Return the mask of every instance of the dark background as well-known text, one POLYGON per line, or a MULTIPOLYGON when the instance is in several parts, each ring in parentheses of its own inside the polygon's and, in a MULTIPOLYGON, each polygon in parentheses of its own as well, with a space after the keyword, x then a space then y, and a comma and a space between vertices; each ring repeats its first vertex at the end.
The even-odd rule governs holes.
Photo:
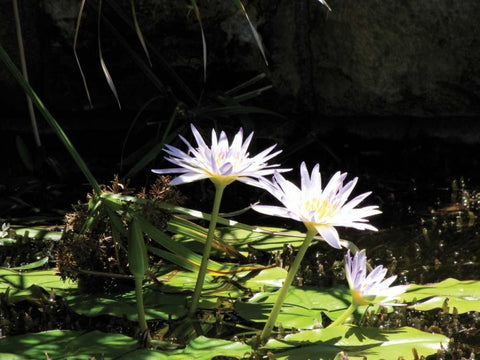
MULTIPOLYGON (((146 0, 136 2, 136 13, 152 59, 150 68, 135 31, 128 1, 103 1, 100 37, 97 28, 99 2, 88 0, 81 20, 77 50, 92 98, 92 108, 88 102, 73 52, 73 41, 79 8, 78 0, 46 1, 19 1, 26 56, 31 85, 63 128, 100 182, 108 183, 116 172, 123 176, 148 149, 136 153, 142 146, 158 142, 174 109, 180 109, 171 131, 189 136, 188 123, 195 123, 206 135, 211 128, 224 129, 231 135, 241 126, 256 134, 251 153, 275 143, 284 150, 278 161, 295 169, 291 177, 298 177, 298 164, 304 160, 311 166, 319 161, 325 178, 340 169, 360 178, 359 191, 372 188, 384 202, 393 192, 398 197, 404 190, 447 189, 454 180, 464 179, 470 187, 478 186, 480 90, 479 2, 474 0, 456 1, 330 0, 331 13, 316 0, 263 0, 244 2, 249 16, 262 38, 268 64, 264 60, 245 17, 232 1, 198 1, 207 47, 207 79, 203 78, 202 42, 199 24, 189 1, 146 0), (103 57, 118 92, 121 110, 107 84, 99 61, 98 41, 101 42, 103 57), (226 105, 255 106, 263 112, 227 113, 221 109, 226 105), (236 91, 229 91, 260 74, 264 77, 236 91), (252 97, 244 101, 234 97, 254 91, 252 97)), ((34 144, 24 93, 3 64, 0 68, 0 118, 2 169, 0 177, 3 217, 16 213, 30 214, 63 207, 84 197, 89 187, 71 158, 41 116, 37 114, 43 147, 39 148, 34 144), (32 159, 33 167, 26 166, 20 143, 32 159), (33 206, 12 202, 12 197, 18 197, 33 206), (26 184, 33 184, 30 192, 25 193, 26 184)), ((20 64, 11 1, 0 0, 0 42, 15 62, 20 64)), ((149 168, 167 166, 160 156, 142 171, 131 177, 131 184, 137 187, 148 185, 153 179, 149 168)), ((235 190, 247 198, 229 206, 234 210, 258 198, 258 193, 241 190, 235 190)), ((173 134, 169 143, 180 145, 173 134)))

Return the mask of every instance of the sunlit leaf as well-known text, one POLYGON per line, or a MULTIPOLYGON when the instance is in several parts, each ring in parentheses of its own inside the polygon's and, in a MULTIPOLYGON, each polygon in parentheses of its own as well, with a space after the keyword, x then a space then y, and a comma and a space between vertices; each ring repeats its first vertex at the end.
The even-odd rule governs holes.
POLYGON ((250 247, 260 250, 270 251, 283 249, 284 245, 288 244, 294 247, 298 247, 302 244, 306 234, 294 231, 287 231, 287 229, 266 227, 255 231, 228 227, 221 227, 216 230, 220 233, 219 237, 226 243, 236 247, 240 251, 248 252, 250 247))
MULTIPOLYGON (((193 239, 200 244, 205 244, 208 230, 205 228, 197 224, 178 216, 173 216, 171 220, 168 223, 168 230, 176 234, 175 237, 178 241, 187 242, 193 239)), ((212 247, 213 249, 227 255, 245 260, 245 257, 233 246, 229 245, 222 241, 217 235, 213 238, 212 247)), ((200 252, 202 251, 204 245, 201 245, 200 252)))
POLYGON ((185 349, 170 351, 140 350, 130 353, 118 358, 120 360, 126 360, 130 359, 141 360, 162 360, 166 359, 171 360, 210 360, 214 358, 227 358, 240 359, 247 358, 252 351, 251 347, 243 343, 219 339, 208 338, 203 336, 199 336, 187 344, 185 349))
POLYGON ((93 358, 108 360, 116 358, 120 355, 133 351, 139 346, 136 340, 124 335, 111 333, 109 334, 98 331, 84 332, 82 331, 54 330, 49 331, 8 337, 0 340, 0 359, 6 359, 10 358, 14 355, 13 359, 46 359, 45 355, 46 353, 53 359, 87 360, 93 358))
POLYGON ((50 293, 52 290, 57 294, 61 295, 67 290, 75 289, 78 286, 73 282, 68 280, 64 281, 61 278, 54 270, 35 270, 37 271, 20 272, 9 269, 0 269, 0 293, 6 292, 8 289, 9 301, 14 302, 25 300, 36 300, 40 295, 39 288, 43 288, 46 293, 50 293))
POLYGON ((265 349, 275 351, 274 359, 293 359, 297 360, 318 359, 320 353, 323 360, 333 360, 340 351, 346 352, 348 359, 359 359, 378 360, 387 359, 412 358, 412 349, 416 350, 419 356, 426 356, 434 354, 439 350, 448 346, 449 338, 443 335, 427 333, 410 327, 405 327, 394 330, 381 330, 377 328, 367 328, 348 326, 340 326, 336 327, 314 330, 309 330, 287 336, 281 340, 271 340, 265 345, 265 349))
POLYGON ((48 227, 42 227, 31 227, 27 228, 23 227, 19 228, 15 228, 15 232, 16 236, 25 237, 32 239, 46 240, 59 241, 63 235, 63 231, 53 231, 48 227))
MULTIPOLYGON (((138 221, 142 229, 148 236, 171 252, 169 259, 178 265, 184 267, 189 270, 192 270, 192 264, 199 268, 202 256, 192 251, 180 243, 172 240, 171 238, 142 217, 138 217, 138 221)), ((262 269, 270 266, 254 265, 239 265, 235 264, 221 263, 212 260, 208 260, 207 270, 211 275, 223 276, 235 273, 262 269)), ((150 247, 149 250, 154 251, 159 254, 163 251, 159 249, 155 250, 150 247)))
POLYGON ((254 273, 250 276, 246 277, 239 281, 243 286, 249 289, 254 292, 258 292, 270 290, 277 289, 281 287, 287 275, 287 271, 285 269, 278 267, 267 269, 254 273))
POLYGON ((409 307, 419 310, 426 311, 438 308, 443 308, 451 314, 455 309, 459 314, 471 311, 478 311, 480 308, 480 281, 471 280, 461 281, 451 278, 438 283, 423 285, 411 285, 406 293, 402 295, 403 302, 415 302, 409 307))
MULTIPOLYGON (((332 320, 339 316, 341 312, 349 306, 350 297, 348 289, 341 287, 330 288, 320 291, 313 288, 299 287, 291 287, 282 307, 276 323, 281 323, 283 328, 294 328, 311 329, 318 325, 322 318, 322 312, 332 319, 332 320)), ((278 292, 266 292, 254 295, 249 301, 244 303, 240 302, 235 303, 235 308, 239 316, 247 320, 257 322, 266 322, 269 315, 278 296, 278 292)))

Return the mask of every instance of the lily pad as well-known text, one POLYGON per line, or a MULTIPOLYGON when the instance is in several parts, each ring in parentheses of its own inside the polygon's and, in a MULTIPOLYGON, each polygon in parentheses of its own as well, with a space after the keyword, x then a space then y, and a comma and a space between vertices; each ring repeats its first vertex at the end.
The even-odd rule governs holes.
MULTIPOLYGON (((276 323, 281 323, 283 328, 293 328, 311 329, 318 325, 324 313, 333 320, 337 318, 350 304, 350 295, 348 290, 344 287, 338 287, 326 289, 321 291, 317 289, 304 287, 300 288, 296 287, 291 287, 283 305, 276 323)), ((235 302, 235 309, 240 316, 247 320, 257 322, 266 322, 269 315, 278 296, 277 292, 256 293, 247 303, 235 302)))
POLYGON ((184 349, 171 351, 140 350, 130 353, 118 358, 118 360, 127 360, 131 359, 140 360, 162 360, 166 359, 171 360, 209 360, 215 357, 226 357, 230 358, 241 359, 249 356, 252 351, 251 347, 241 342, 235 342, 219 339, 214 339, 201 336, 191 341, 184 349))
POLYGON ((410 285, 408 291, 401 296, 405 302, 415 302, 409 307, 417 310, 426 311, 438 308, 442 308, 451 313, 456 309, 459 314, 471 311, 477 311, 480 307, 480 281, 469 280, 467 281, 461 281, 451 278, 449 278, 439 283, 423 285, 410 285))
POLYGON ((33 301, 53 291, 58 295, 63 295, 69 290, 75 289, 77 287, 76 283, 68 280, 64 281, 59 275, 57 275, 55 270, 49 270, 27 271, 23 272, 10 269, 0 269, 0 293, 6 293, 8 289, 8 298, 10 302, 15 303, 24 300, 29 300, 33 301))
POLYGON ((377 328, 364 328, 352 326, 340 326, 336 327, 314 330, 309 330, 287 336, 281 340, 269 340, 264 349, 274 351, 274 359, 293 359, 297 360, 318 359, 320 354, 323 360, 334 360, 338 353, 342 351, 347 354, 349 359, 364 359, 373 360, 407 358, 411 358, 413 349, 421 356, 427 356, 435 353, 443 347, 447 347, 450 338, 442 335, 428 333, 409 327, 404 327, 394 330, 381 330, 377 328))
MULTIPOLYGON (((135 292, 131 291, 123 294, 115 295, 71 295, 66 297, 66 303, 72 310, 81 315, 92 317, 103 315, 107 315, 125 318, 131 321, 138 321, 138 317, 135 292)), ((144 293, 144 301, 146 320, 157 319, 169 319, 174 320, 184 316, 187 309, 187 294, 168 294, 152 288, 145 288, 144 293)))
POLYGON ((124 335, 118 334, 109 334, 98 331, 85 332, 79 331, 70 331, 54 330, 50 331, 8 337, 0 340, 0 359, 7 359, 21 360, 32 359, 46 359, 46 354, 53 359, 86 360, 96 357, 98 359, 113 359, 122 354, 135 350, 138 346, 136 340, 124 335))

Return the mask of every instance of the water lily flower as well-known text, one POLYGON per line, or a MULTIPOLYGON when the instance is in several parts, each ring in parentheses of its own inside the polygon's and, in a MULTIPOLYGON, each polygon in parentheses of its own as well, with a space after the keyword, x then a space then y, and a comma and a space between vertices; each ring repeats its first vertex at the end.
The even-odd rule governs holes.
POLYGON ((397 277, 396 275, 384 279, 388 270, 381 265, 375 267, 367 276, 367 267, 365 250, 361 250, 352 257, 350 255, 350 251, 348 251, 345 257, 345 262, 346 276, 355 306, 370 305, 377 304, 383 306, 400 306, 405 305, 392 302, 398 299, 399 295, 407 291, 408 285, 399 285, 390 287, 397 277))
POLYGON ((301 181, 301 189, 289 181, 276 171, 272 181, 259 179, 260 185, 283 203, 284 207, 265 205, 253 205, 253 209, 264 214, 289 218, 303 222, 308 230, 314 230, 320 234, 328 244, 335 248, 341 248, 339 236, 335 226, 349 227, 361 230, 378 230, 373 226, 367 223, 366 217, 381 213, 377 206, 368 206, 361 208, 356 208, 371 192, 364 193, 347 202, 348 198, 357 182, 358 178, 355 178, 344 185, 343 182, 348 174, 338 172, 334 174, 323 190, 319 168, 319 164, 315 165, 310 176, 304 161, 300 166, 301 181))
POLYGON ((169 185, 178 185, 204 179, 210 179, 215 186, 215 196, 212 209, 210 222, 201 262, 192 299, 189 315, 194 315, 197 309, 207 269, 207 265, 210 254, 223 191, 231 183, 236 180, 251 185, 258 186, 258 180, 267 175, 271 175, 274 171, 281 172, 286 171, 290 169, 278 169, 278 165, 268 165, 266 162, 282 151, 272 152, 276 145, 271 146, 253 157, 249 157, 248 148, 253 136, 253 132, 243 141, 243 131, 241 127, 230 145, 225 132, 221 132, 218 138, 216 132, 212 130, 210 148, 206 143, 195 126, 191 123, 191 129, 197 144, 195 149, 184 137, 179 136, 188 148, 188 153, 170 145, 165 145, 165 151, 169 156, 165 158, 179 168, 154 169, 153 172, 159 174, 169 174, 176 173, 181 175, 171 181, 169 185))
POLYGON ((276 170, 280 172, 290 169, 276 169, 279 164, 268 165, 267 161, 279 154, 281 150, 271 153, 277 144, 273 145, 251 158, 248 152, 248 148, 252 139, 253 132, 243 141, 243 129, 239 130, 230 145, 224 130, 217 139, 216 131, 212 130, 210 148, 205 142, 198 130, 191 123, 191 129, 197 144, 195 149, 185 138, 180 135, 181 140, 188 146, 188 153, 170 145, 165 145, 165 151, 169 156, 165 158, 179 168, 161 169, 153 169, 153 173, 162 174, 181 173, 169 184, 177 185, 209 178, 213 183, 225 186, 236 180, 252 185, 257 186, 258 182, 254 180, 263 176, 270 175, 276 170))

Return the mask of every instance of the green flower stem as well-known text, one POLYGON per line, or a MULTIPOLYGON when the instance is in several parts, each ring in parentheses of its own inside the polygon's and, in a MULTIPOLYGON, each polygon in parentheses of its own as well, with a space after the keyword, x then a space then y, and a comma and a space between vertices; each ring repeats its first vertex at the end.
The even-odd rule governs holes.
POLYGON ((316 233, 316 229, 308 229, 305 239, 299 249, 294 261, 291 265, 286 278, 281 289, 280 290, 277 299, 266 323, 260 336, 260 342, 264 343, 268 340, 273 329, 275 325, 276 320, 281 309, 283 303, 288 293, 289 288, 300 266, 302 260, 304 256, 316 233))
POLYGON ((196 283, 191 305, 189 313, 190 316, 194 315, 197 309, 204 281, 206 275, 208 262, 210 255, 213 239, 219 212, 222 196, 226 185, 222 184, 215 184, 216 191, 213 205, 209 227, 205 244, 201 263, 196 283))
POLYGON ((333 327, 337 326, 342 325, 345 321, 350 316, 356 311, 357 307, 353 301, 350 306, 347 308, 343 314, 328 326, 329 327, 333 327))
POLYGON ((143 277, 135 276, 135 288, 137 308, 138 316, 138 320, 140 328, 141 333, 143 334, 147 331, 147 336, 146 340, 147 346, 152 341, 149 331, 148 333, 148 328, 146 320, 145 313, 143 298, 143 277))

